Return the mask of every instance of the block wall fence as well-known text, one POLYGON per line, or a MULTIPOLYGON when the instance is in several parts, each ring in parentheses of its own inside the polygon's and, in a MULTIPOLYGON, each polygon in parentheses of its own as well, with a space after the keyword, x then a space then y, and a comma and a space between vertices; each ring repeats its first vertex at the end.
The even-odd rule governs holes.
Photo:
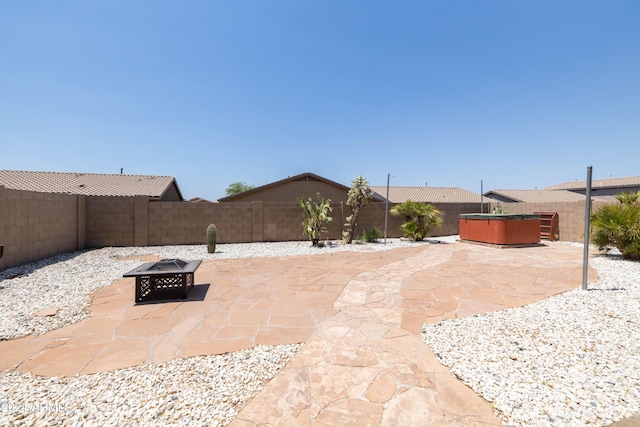
MULTIPOLYGON (((213 222, 218 228, 218 243, 270 242, 303 240, 301 208, 294 202, 270 202, 198 203, 149 201, 147 197, 104 197, 43 193, 6 189, 0 185, 0 245, 4 245, 3 256, 0 260, 0 270, 67 252, 83 249, 113 246, 140 246, 190 244, 206 244, 206 227, 213 222)), ((506 204, 509 213, 530 213, 538 211, 559 212, 560 240, 581 242, 584 229, 584 202, 566 203, 532 204, 520 203, 506 204)), ((431 233, 432 237, 459 234, 458 214, 479 212, 479 203, 468 204, 435 204, 443 212, 444 224, 431 233)), ((384 232, 386 203, 374 202, 361 209, 355 234, 374 227, 384 232)), ((341 203, 332 203, 332 219, 322 239, 340 240, 346 217, 351 213, 350 208, 341 203)), ((400 237, 403 218, 388 215, 387 238, 400 237)), ((488 212, 494 205, 486 203, 483 211, 488 212)))
POLYGON ((32 192, 13 190, 0 186, 0 245, 4 246, 3 255, 0 259, 0 269, 53 256, 62 253, 72 251, 84 246, 84 196, 32 192))

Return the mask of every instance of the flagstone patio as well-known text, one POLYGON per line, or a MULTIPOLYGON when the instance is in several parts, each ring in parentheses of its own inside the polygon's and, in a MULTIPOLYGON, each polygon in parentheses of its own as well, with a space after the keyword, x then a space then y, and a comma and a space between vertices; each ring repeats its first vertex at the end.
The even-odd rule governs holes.
POLYGON ((94 294, 88 318, 76 324, 38 336, 0 342, 0 370, 13 369, 48 376, 73 376, 197 355, 218 354, 263 344, 267 345, 305 342, 303 349, 241 412, 231 425, 442 425, 489 426, 501 424, 489 404, 449 373, 420 338, 421 324, 524 305, 580 286, 582 275, 582 249, 562 244, 516 249, 500 249, 461 243, 427 245, 376 252, 338 252, 309 256, 204 261, 195 276, 196 285, 186 301, 134 305, 134 278, 120 280, 94 294))

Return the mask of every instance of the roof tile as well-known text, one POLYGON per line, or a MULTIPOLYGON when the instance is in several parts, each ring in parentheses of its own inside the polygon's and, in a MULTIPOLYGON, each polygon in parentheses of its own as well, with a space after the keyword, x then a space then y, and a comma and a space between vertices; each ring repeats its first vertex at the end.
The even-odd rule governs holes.
POLYGON ((142 195, 156 198, 160 198, 171 184, 175 182, 175 178, 167 176, 78 173, 19 171, 0 170, 0 184, 10 189, 23 190, 50 193, 63 193, 94 196, 135 196, 142 195))
POLYGON ((492 198, 493 195, 506 197, 518 202, 530 203, 549 202, 561 202, 584 201, 585 197, 584 195, 566 190, 493 190, 484 194, 487 198, 492 198))
MULTIPOLYGON (((628 187, 635 187, 640 186, 640 176, 634 176, 632 177, 610 178, 604 179, 592 180, 592 188, 628 187)), ((580 189, 584 190, 586 187, 586 180, 582 181, 567 182, 546 188, 546 190, 559 190, 563 189, 568 190, 576 190, 580 189)))
MULTIPOLYGON (((389 186, 389 202, 394 203, 402 203, 408 200, 427 203, 480 203, 481 195, 455 187, 415 187, 389 186)), ((371 189, 380 196, 383 200, 386 199, 387 186, 371 186, 371 189)))

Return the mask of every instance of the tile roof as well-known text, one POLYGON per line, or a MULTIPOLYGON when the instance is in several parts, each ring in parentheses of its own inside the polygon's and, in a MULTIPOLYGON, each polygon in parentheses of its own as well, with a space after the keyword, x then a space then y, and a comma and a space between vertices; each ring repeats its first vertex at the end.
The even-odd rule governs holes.
POLYGON ((142 195, 160 199, 172 184, 178 187, 173 177, 165 176, 79 173, 51 172, 19 171, 0 170, 0 184, 10 189, 23 190, 50 193, 63 193, 94 196, 133 196, 142 195))
POLYGON ((204 203, 202 202, 212 203, 212 202, 206 199, 199 197, 193 197, 195 198, 188 199, 187 202, 196 203, 204 203))
POLYGON ((515 202, 535 203, 540 202, 561 202, 584 201, 585 197, 584 195, 566 190, 493 190, 483 194, 488 198, 494 198, 491 196, 500 196, 511 199, 515 202))
MULTIPOLYGON (((631 177, 612 178, 592 180, 592 188, 600 188, 633 187, 640 186, 640 176, 635 176, 631 177)), ((581 181, 567 182, 546 188, 546 190, 573 190, 586 189, 586 181, 581 181)))
MULTIPOLYGON (((389 186, 389 202, 394 203, 402 203, 408 200, 419 202, 432 203, 480 203, 481 195, 455 187, 415 187, 389 186)), ((387 188, 386 186, 371 186, 372 190, 385 201, 387 188)))

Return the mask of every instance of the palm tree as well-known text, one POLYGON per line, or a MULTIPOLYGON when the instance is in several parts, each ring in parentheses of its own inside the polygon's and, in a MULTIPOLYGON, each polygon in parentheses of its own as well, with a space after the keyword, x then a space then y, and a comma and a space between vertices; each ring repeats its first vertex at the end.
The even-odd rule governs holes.
POLYGON ((397 216, 405 215, 406 221, 401 225, 406 237, 412 238, 415 241, 422 241, 431 230, 432 227, 436 227, 442 225, 442 213, 434 205, 407 200, 406 202, 395 206, 390 210, 391 214, 397 216))
POLYGON ((597 209, 591 216, 591 227, 593 232, 591 240, 601 251, 607 252, 613 247, 617 248, 622 254, 624 259, 635 260, 640 260, 640 191, 635 193, 621 193, 616 195, 617 203, 606 204, 597 209))

